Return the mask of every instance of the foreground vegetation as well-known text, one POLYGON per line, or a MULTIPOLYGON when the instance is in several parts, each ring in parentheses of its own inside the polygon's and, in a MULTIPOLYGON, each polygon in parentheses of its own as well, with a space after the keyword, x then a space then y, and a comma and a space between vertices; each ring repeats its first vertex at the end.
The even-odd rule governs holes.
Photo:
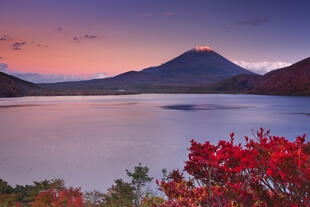
POLYGON ((163 203, 163 199, 159 197, 153 196, 146 189, 146 184, 152 181, 153 177, 149 177, 149 168, 140 164, 135 167, 133 172, 126 170, 127 175, 131 180, 131 182, 126 182, 120 178, 114 181, 114 185, 107 189, 107 193, 102 193, 98 191, 87 192, 83 193, 80 188, 65 187, 63 180, 59 179, 49 180, 45 180, 41 182, 35 182, 31 185, 16 185, 16 187, 12 187, 5 181, 0 179, 0 207, 132 207, 136 206, 143 207, 150 207, 154 204, 159 203, 157 204, 163 203))
POLYGON ((37 182, 31 185, 13 187, 3 180, 0 181, 0 207, 104 207, 223 207, 245 207, 249 206, 258 207, 274 207, 278 206, 299 207, 310 207, 310 142, 305 142, 305 135, 298 137, 292 142, 283 137, 270 136, 269 131, 261 129, 252 140, 245 136, 246 145, 234 144, 234 134, 230 134, 230 141, 220 141, 217 145, 213 145, 209 142, 202 144, 192 140, 188 159, 183 170, 188 176, 183 176, 183 172, 176 170, 169 173, 163 170, 164 175, 161 181, 156 180, 159 189, 164 193, 163 197, 155 196, 146 190, 146 185, 153 180, 148 174, 150 169, 139 164, 132 172, 125 170, 132 182, 126 182, 120 179, 115 180, 115 184, 108 189, 105 194, 97 191, 82 193, 79 188, 69 188, 65 187, 63 180, 56 180, 37 182))

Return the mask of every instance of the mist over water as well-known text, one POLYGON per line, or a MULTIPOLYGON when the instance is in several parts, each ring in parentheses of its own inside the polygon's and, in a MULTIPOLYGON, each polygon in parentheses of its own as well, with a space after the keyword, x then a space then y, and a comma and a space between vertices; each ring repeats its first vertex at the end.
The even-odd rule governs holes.
POLYGON ((150 167, 152 177, 161 178, 161 168, 173 169, 182 168, 187 157, 187 150, 191 138, 201 142, 210 141, 214 144, 221 139, 228 139, 230 132, 235 132, 236 141, 243 142, 245 136, 252 137, 252 131, 262 127, 270 130, 273 135, 285 136, 292 140, 296 137, 305 133, 310 136, 310 97, 297 97, 250 95, 192 95, 150 94, 148 95, 113 96, 79 96, 4 98, 0 99, 0 177, 6 180, 11 184, 29 184, 34 180, 39 180, 55 178, 63 178, 67 185, 81 186, 83 190, 90 190, 97 189, 103 191, 112 184, 114 179, 125 178, 125 168, 132 168, 140 162, 150 167))

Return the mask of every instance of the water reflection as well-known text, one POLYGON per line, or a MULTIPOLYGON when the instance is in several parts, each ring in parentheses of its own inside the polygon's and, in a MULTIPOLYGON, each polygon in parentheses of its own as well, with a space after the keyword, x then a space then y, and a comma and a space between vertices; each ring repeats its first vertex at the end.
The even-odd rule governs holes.
POLYGON ((162 168, 182 168, 187 157, 187 149, 191 138, 201 142, 208 140, 214 143, 221 139, 228 138, 230 132, 234 131, 236 135, 236 141, 243 141, 245 136, 252 136, 252 130, 261 127, 271 129, 271 133, 292 138, 305 133, 310 134, 309 121, 310 107, 310 99, 305 97, 264 96, 246 95, 164 95, 151 94, 147 95, 115 96, 35 97, 29 97, 0 100, 0 124, 0 176, 12 184, 25 184, 48 178, 64 178, 69 185, 81 186, 87 190, 97 189, 103 190, 111 185, 114 179, 125 178, 125 168, 131 168, 141 162, 149 166, 154 177, 160 178, 162 168))
POLYGON ((250 106, 246 106, 230 105, 226 105, 208 104, 200 105, 188 104, 186 105, 172 105, 162 106, 160 107, 164 109, 177 110, 191 111, 194 110, 227 110, 240 109, 253 108, 250 106))
POLYGON ((14 105, 0 105, 0 109, 6 109, 20 107, 34 107, 43 106, 40 104, 18 104, 14 105))

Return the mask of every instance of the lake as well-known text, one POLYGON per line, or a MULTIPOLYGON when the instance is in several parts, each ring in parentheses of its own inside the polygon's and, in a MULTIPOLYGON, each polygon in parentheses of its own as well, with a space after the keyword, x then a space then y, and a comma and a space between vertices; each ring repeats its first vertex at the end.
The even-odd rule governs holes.
POLYGON ((221 139, 228 139, 230 132, 235 132, 236 141, 244 142, 244 136, 252 137, 252 131, 262 127, 270 130, 273 135, 285 136, 293 141, 297 135, 310 134, 310 97, 265 96, 261 95, 209 95, 159 94, 147 94, 143 95, 113 96, 77 96, 4 98, 0 98, 0 176, 11 184, 29 184, 34 180, 39 180, 55 178, 63 178, 68 186, 81 186, 83 190, 91 190, 95 189, 103 191, 112 184, 114 179, 126 177, 125 168, 131 169, 140 162, 149 167, 154 178, 161 178, 161 168, 173 169, 182 168, 187 157, 187 150, 191 138, 201 142, 210 141, 215 144, 221 139))

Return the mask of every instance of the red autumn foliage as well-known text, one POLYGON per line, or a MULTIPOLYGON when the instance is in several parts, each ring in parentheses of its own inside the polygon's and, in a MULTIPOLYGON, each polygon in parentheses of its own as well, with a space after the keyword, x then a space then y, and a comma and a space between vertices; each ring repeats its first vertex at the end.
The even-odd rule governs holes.
POLYGON ((246 207, 251 206, 256 207, 283 206, 294 207, 301 206, 310 207, 310 142, 305 143, 305 135, 298 137, 293 143, 283 137, 271 136, 269 131, 265 132, 262 128, 257 134, 256 140, 250 140, 246 137, 246 143, 244 146, 240 144, 234 144, 234 134, 232 133, 230 142, 225 141, 221 141, 216 145, 212 145, 209 141, 203 144, 191 141, 190 153, 184 169, 190 176, 189 180, 184 179, 183 175, 179 171, 175 171, 166 179, 157 182, 161 189, 169 199, 160 207, 210 207, 231 206, 246 207))
POLYGON ((34 200, 35 201, 31 202, 31 207, 83 207, 84 205, 83 198, 83 194, 81 193, 79 188, 73 189, 75 188, 70 188, 62 190, 58 190, 51 188, 51 189, 41 192, 36 196, 35 195, 34 200))
POLYGON ((0 207, 22 207, 22 203, 18 202, 17 199, 17 195, 15 194, 0 194, 0 207))

